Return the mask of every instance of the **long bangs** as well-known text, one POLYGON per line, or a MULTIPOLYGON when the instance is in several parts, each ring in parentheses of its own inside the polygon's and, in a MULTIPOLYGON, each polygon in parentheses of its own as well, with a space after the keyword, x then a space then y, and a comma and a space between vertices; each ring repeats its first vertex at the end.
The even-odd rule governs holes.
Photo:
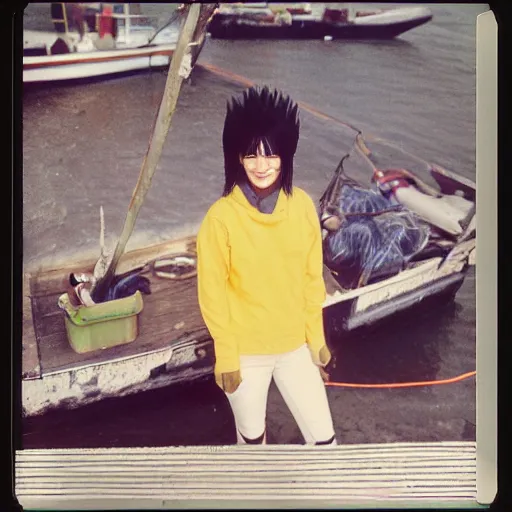
POLYGON ((245 150, 241 152, 241 157, 245 156, 254 155, 260 154, 260 147, 262 144, 264 152, 262 156, 273 156, 280 155, 279 147, 274 138, 270 136, 255 136, 250 142, 248 146, 245 150))

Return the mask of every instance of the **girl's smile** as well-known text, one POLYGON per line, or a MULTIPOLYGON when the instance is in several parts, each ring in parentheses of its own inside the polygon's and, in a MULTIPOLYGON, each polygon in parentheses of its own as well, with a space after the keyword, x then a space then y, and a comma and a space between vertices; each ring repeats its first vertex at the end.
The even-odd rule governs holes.
POLYGON ((265 155, 265 151, 263 143, 261 141, 256 154, 243 156, 241 162, 243 166, 250 184, 260 190, 265 190, 275 184, 279 177, 281 169, 281 160, 279 156, 275 155, 265 155))

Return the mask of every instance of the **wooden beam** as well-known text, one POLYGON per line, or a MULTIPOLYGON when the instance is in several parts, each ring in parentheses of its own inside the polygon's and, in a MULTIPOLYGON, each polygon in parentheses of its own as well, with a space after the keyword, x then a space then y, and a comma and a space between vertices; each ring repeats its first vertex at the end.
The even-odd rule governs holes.
POLYGON ((111 260, 107 265, 105 273, 94 289, 93 296, 96 301, 101 300, 107 291, 114 276, 116 267, 134 228, 139 211, 150 187, 152 178, 156 170, 176 107, 182 83, 184 78, 180 73, 181 66, 184 58, 190 50, 189 46, 194 35, 201 8, 200 4, 192 4, 184 8, 188 10, 184 24, 181 30, 177 46, 172 58, 162 99, 152 135, 150 139, 148 150, 144 159, 137 183, 133 192, 123 228, 111 260))

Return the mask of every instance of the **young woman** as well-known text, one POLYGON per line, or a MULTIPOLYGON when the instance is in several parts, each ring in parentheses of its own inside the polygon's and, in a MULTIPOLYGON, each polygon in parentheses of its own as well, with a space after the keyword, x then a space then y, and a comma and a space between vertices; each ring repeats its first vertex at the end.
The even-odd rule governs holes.
POLYGON ((198 267, 198 297, 202 315, 214 341, 216 382, 225 392, 234 414, 238 443, 261 444, 266 443, 265 424, 268 389, 273 378, 308 444, 337 444, 321 371, 332 359, 324 338, 322 309, 325 293, 320 223, 313 200, 302 190, 292 186, 293 160, 299 137, 298 107, 290 98, 275 90, 250 88, 228 105, 223 134, 225 169, 224 195, 210 207, 200 228, 197 239, 198 267))

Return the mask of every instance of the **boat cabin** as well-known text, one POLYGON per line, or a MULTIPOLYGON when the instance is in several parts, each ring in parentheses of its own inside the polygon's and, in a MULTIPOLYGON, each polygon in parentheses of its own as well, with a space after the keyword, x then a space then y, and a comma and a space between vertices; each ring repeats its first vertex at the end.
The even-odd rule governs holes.
POLYGON ((148 43, 157 32, 158 16, 143 15, 140 4, 134 3, 51 3, 50 8, 51 21, 55 31, 24 30, 24 56, 42 56, 120 48, 133 48, 148 43))

